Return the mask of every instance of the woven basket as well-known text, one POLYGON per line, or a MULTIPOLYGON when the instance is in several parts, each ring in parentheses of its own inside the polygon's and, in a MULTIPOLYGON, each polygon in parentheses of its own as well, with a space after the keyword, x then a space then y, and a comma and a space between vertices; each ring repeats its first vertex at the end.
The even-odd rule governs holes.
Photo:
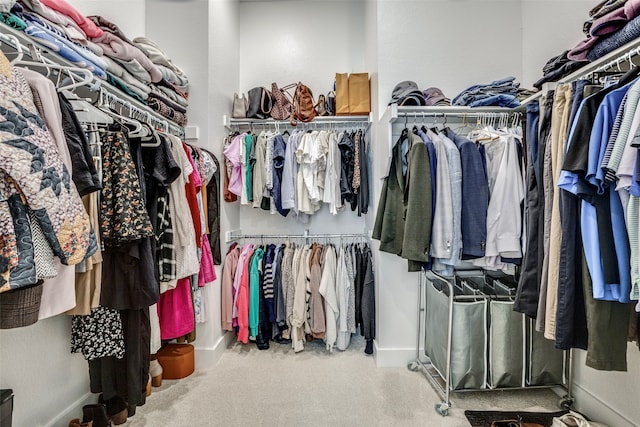
POLYGON ((38 319, 42 293, 42 283, 41 281, 36 285, 17 289, 0 293, 0 329, 8 329, 28 326, 35 323, 38 319))

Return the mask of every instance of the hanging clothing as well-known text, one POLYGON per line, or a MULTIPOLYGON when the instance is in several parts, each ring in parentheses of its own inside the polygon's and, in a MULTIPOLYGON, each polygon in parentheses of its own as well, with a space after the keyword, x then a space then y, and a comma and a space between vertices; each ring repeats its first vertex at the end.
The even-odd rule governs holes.
POLYGON ((222 275, 221 290, 222 299, 221 303, 222 329, 228 331, 233 331, 233 324, 234 290, 233 285, 238 265, 241 249, 238 244, 230 249, 225 258, 222 275))
MULTIPOLYGON (((5 56, 1 54, 0 61, 7 65, 2 68, 5 72, 0 74, 0 84, 4 89, 1 101, 6 125, 0 137, 0 166, 2 173, 2 191, 4 201, 21 192, 30 208, 34 211, 45 235, 55 254, 64 263, 71 265, 81 262, 87 255, 91 255, 97 247, 88 253, 88 249, 96 240, 91 238, 91 232, 88 215, 85 211, 67 168, 64 164, 42 119, 37 113, 29 86, 20 72, 10 67, 5 56), (44 167, 47 172, 45 181, 39 177, 40 172, 31 172, 34 162, 44 167), (48 183, 57 182, 54 192, 48 183), (39 210, 46 211, 47 215, 37 215, 39 210), (11 177, 13 184, 8 185, 7 177, 11 177), (29 146, 33 147, 29 152, 25 151, 29 146)), ((10 280, 9 272, 21 259, 17 244, 12 238, 15 234, 15 229, 10 226, 9 209, 3 208, 2 233, 5 237, 7 244, 4 267, 0 274, 0 289, 5 290, 36 284, 35 269, 26 275, 10 280)), ((23 223, 28 225, 27 211, 24 210, 23 223)))
POLYGON ((310 264, 309 291, 310 295, 309 300, 309 319, 311 334, 314 339, 325 339, 326 324, 324 302, 319 290, 320 288, 322 274, 321 261, 323 253, 323 245, 315 244, 310 257, 310 264))
POLYGON ((325 326, 325 341, 327 350, 332 352, 336 342, 337 336, 337 323, 339 312, 339 306, 336 289, 336 266, 337 262, 335 249, 332 245, 328 245, 323 254, 324 256, 322 274, 320 284, 318 291, 322 296, 324 300, 324 307, 326 323, 325 326))

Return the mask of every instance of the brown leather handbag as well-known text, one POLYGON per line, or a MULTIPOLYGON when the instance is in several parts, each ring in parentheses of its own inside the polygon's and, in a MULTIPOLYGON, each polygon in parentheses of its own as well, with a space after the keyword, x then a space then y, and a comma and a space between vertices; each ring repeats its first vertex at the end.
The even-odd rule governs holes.
POLYGON ((317 113, 315 109, 315 104, 311 90, 305 85, 300 82, 296 85, 296 90, 293 99, 293 108, 290 120, 291 125, 296 126, 298 121, 306 122, 310 122, 316 117, 317 113))

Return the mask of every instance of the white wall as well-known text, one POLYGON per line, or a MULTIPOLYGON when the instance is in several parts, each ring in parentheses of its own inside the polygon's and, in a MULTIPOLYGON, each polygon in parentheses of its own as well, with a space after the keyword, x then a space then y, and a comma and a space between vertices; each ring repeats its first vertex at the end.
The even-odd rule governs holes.
POLYGON ((590 0, 522 0, 522 45, 523 59, 522 67, 523 71, 522 86, 532 88, 534 83, 542 77, 542 68, 549 59, 556 56, 573 47, 585 37, 582 31, 583 22, 588 18, 588 11, 597 3, 590 0))
MULTIPOLYGON (((239 90, 246 93, 251 88, 261 85, 271 90, 271 83, 275 82, 280 86, 301 81, 310 87, 316 100, 319 94, 327 94, 332 88, 336 72, 365 72, 364 31, 364 1, 325 1, 319 2, 275 1, 270 2, 240 2, 240 71, 239 90)), ((286 218, 246 206, 241 206, 238 227, 246 234, 301 234, 307 229, 312 233, 359 233, 365 231, 364 217, 359 217, 349 210, 340 213, 334 217, 325 205, 320 212, 313 215, 309 224, 303 225, 294 218, 286 218)))
MULTIPOLYGON (((189 113, 190 125, 199 126, 200 138, 192 143, 212 150, 222 162, 222 139, 226 133, 222 118, 230 113, 233 91, 247 91, 252 87, 303 81, 317 94, 330 91, 335 73, 367 71, 371 77, 374 118, 382 116, 395 84, 402 80, 415 80, 421 88, 437 86, 451 98, 470 85, 512 75, 528 87, 540 77, 544 62, 580 41, 582 22, 594 2, 585 0, 489 0, 480 2, 469 0, 288 1, 188 0, 70 0, 83 14, 99 14, 115 23, 131 38, 145 34, 157 41, 191 78, 192 84, 189 113)), ((81 355, 69 355, 69 317, 59 316, 19 330, 0 331, 0 387, 15 388, 14 425, 66 425, 73 414, 64 412, 67 407, 77 410, 88 395, 87 365, 81 355)), ((416 356, 418 274, 406 272, 406 262, 395 256, 374 251, 377 286, 377 362, 379 366, 403 366, 416 356)), ((371 129, 373 165, 372 196, 369 216, 360 219, 348 211, 334 218, 325 211, 316 216, 310 226, 302 226, 289 220, 235 204, 221 203, 221 231, 241 229, 246 233, 297 233, 308 227, 312 232, 358 232, 372 229, 388 150, 385 138, 388 124, 374 122, 371 129)), ((640 372, 640 356, 636 348, 629 346, 629 373, 598 372, 584 366, 584 352, 575 352, 577 408, 613 426, 633 425, 640 417, 635 384, 640 372)), ((203 352, 215 355, 224 347, 219 321, 219 281, 206 290, 211 322, 198 326, 198 363, 214 363, 217 357, 199 358, 203 352)))
MULTIPOLYGON (((239 8, 237 0, 221 0, 209 3, 209 25, 207 38, 209 55, 207 71, 208 75, 208 84, 206 92, 208 100, 208 124, 209 130, 206 145, 219 159, 221 168, 224 168, 224 159, 222 154, 223 146, 222 142, 226 132, 222 122, 222 116, 229 113, 232 104, 233 88, 237 87, 239 75, 239 8)), ((209 343, 208 349, 216 350, 208 360, 214 360, 225 348, 220 321, 221 316, 220 311, 221 302, 220 279, 215 284, 206 290, 210 304, 211 321, 198 327, 198 341, 205 334, 209 343)), ((222 257, 226 252, 226 247, 224 243, 224 231, 230 229, 237 220, 237 215, 233 212, 234 208, 220 200, 222 240, 222 257)), ((222 277, 222 268, 217 268, 218 279, 222 277)), ((221 170, 221 181, 225 175, 221 170)), ((219 192, 222 196, 222 184, 219 192)))
MULTIPOLYGON (((187 141, 197 146, 213 150, 214 146, 209 136, 209 99, 208 95, 209 79, 209 15, 209 2, 205 0, 189 0, 178 2, 167 0, 148 0, 146 10, 146 35, 155 41, 174 62, 180 66, 188 77, 190 85, 188 115, 188 126, 198 127, 199 139, 187 141), (174 18, 180 15, 180 19, 174 18)), ((207 321, 197 325, 195 347, 199 350, 213 349, 221 334, 219 323, 219 290, 219 280, 203 289, 203 304, 207 321)), ((197 357, 199 364, 202 357, 197 357)))
POLYGON ((255 86, 264 86, 270 89, 273 81, 280 86, 301 81, 311 88, 315 97, 321 93, 325 94, 332 89, 336 72, 364 72, 363 29, 363 1, 288 1, 240 2, 240 90, 246 92, 255 86))
MULTIPOLYGON (((519 2, 505 1, 441 1, 383 0, 378 3, 378 101, 381 115, 388 104, 394 85, 403 80, 414 80, 422 90, 432 86, 439 88, 451 99, 468 86, 477 83, 486 83, 510 75, 520 80, 522 75, 521 24, 521 6, 519 2)), ((417 326, 418 273, 407 273, 407 262, 394 255, 376 252, 375 261, 378 286, 377 360, 378 366, 403 366, 415 356, 417 326)), ((388 147, 382 136, 376 145, 374 182, 376 186, 375 206, 377 207, 381 184, 378 179, 385 175, 388 147)), ((386 123, 379 123, 380 135, 385 135, 386 123)))
POLYGON ((515 76, 519 81, 522 77, 521 14, 521 2, 504 0, 473 1, 469 0, 452 1, 440 0, 425 1, 415 0, 380 0, 378 4, 378 13, 379 101, 381 108, 389 103, 394 85, 403 80, 414 80, 421 89, 437 86, 451 99, 467 87, 479 83, 487 83, 506 76, 515 76))
POLYGON ((68 0, 78 11, 86 16, 98 15, 117 25, 129 39, 145 35, 145 28, 146 18, 145 14, 146 0, 68 0))
POLYGON ((37 426, 54 425, 67 426, 70 418, 64 416, 58 419, 58 424, 48 424, 68 408, 82 402, 86 398, 89 390, 88 364, 80 354, 70 354, 70 346, 71 316, 59 315, 36 323, 28 327, 9 330, 0 330, 0 388, 12 388, 14 393, 13 426, 37 426))

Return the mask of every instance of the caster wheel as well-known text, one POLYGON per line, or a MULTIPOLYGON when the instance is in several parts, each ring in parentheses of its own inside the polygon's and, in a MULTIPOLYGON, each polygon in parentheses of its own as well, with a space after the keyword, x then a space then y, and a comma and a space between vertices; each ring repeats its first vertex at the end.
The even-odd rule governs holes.
POLYGON ((437 413, 444 417, 448 415, 448 413, 449 405, 446 403, 440 403, 435 405, 435 409, 437 413))
POLYGON ((415 362, 411 362, 407 365, 407 369, 413 372, 416 372, 418 369, 418 364, 415 362))
POLYGON ((569 410, 573 406, 574 400, 575 399, 571 398, 564 396, 566 397, 561 398, 559 402, 559 407, 562 409, 569 410))

